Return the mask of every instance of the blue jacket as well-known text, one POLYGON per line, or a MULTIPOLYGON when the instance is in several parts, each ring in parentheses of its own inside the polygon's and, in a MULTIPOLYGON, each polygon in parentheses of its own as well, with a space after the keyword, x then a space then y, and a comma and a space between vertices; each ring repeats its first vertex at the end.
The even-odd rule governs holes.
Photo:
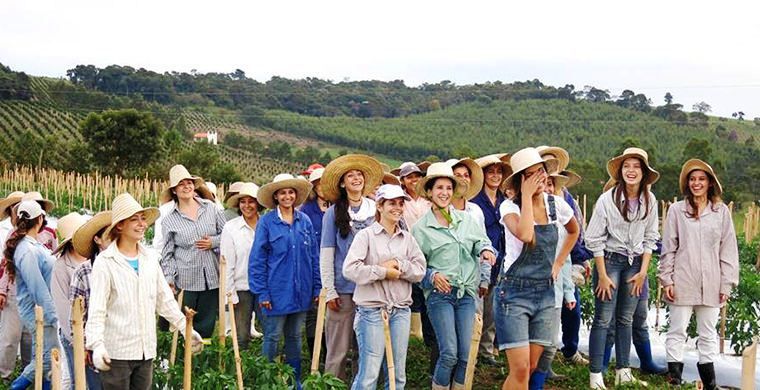
POLYGON ((16 273, 16 283, 19 314, 25 326, 34 329, 35 319, 34 305, 42 306, 44 314, 44 324, 50 326, 57 326, 57 317, 50 290, 52 270, 55 259, 44 245, 27 236, 20 240, 14 253, 14 262, 16 273))
POLYGON ((317 245, 320 245, 321 241, 322 229, 322 222, 325 212, 320 209, 316 198, 311 200, 307 200, 300 208, 299 210, 307 215, 311 221, 317 245))
POLYGON ((471 201, 479 206, 483 212, 484 216, 486 234, 490 240, 493 247, 497 252, 496 264, 492 267, 491 274, 491 285, 495 284, 501 268, 505 251, 505 234, 503 225, 500 222, 501 218, 499 209, 502 203, 507 198, 499 191, 497 191, 496 205, 493 205, 483 189, 479 194, 474 197, 471 201))
POLYGON ((267 315, 283 315, 311 310, 313 299, 319 296, 321 285, 319 269, 319 246, 315 239, 311 220, 301 211, 294 211, 294 219, 292 225, 287 224, 280 218, 278 208, 263 215, 257 225, 255 237, 249 259, 249 289, 257 296, 258 302, 270 301, 273 310, 262 308, 262 312, 267 315))

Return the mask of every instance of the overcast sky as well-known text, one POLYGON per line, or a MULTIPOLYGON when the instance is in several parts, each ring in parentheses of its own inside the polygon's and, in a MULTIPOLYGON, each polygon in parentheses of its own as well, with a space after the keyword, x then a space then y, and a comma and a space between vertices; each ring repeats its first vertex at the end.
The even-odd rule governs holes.
POLYGON ((33 75, 60 77, 77 64, 93 64, 99 67, 116 64, 159 71, 231 72, 240 67, 248 76, 264 82, 274 75, 291 78, 316 77, 334 80, 403 79, 409 85, 447 80, 460 84, 499 80, 507 82, 537 78, 549 85, 574 84, 578 90, 589 84, 618 94, 625 88, 644 93, 658 105, 667 91, 689 111, 695 102, 704 101, 713 106, 713 114, 727 116, 741 109, 749 119, 760 115, 760 1, 538 1, 360 1, 211 1, 1 0, 0 5, 0 62, 33 75))

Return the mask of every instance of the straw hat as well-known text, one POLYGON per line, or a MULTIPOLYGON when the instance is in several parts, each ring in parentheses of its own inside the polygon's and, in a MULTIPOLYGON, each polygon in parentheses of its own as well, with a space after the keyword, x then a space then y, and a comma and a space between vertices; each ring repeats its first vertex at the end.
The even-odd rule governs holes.
POLYGON ((484 181, 484 173, 480 166, 472 159, 468 157, 460 159, 450 159, 445 162, 453 169, 455 166, 460 165, 467 167, 470 173, 470 183, 467 192, 463 195, 465 200, 469 200, 477 196, 482 188, 484 181))
POLYGON ((315 181, 321 180, 325 170, 325 168, 321 167, 320 168, 316 168, 309 174, 308 181, 313 184, 314 184, 315 181))
POLYGON ((552 156, 558 160, 558 171, 560 172, 566 170, 569 164, 570 160, 569 154, 564 148, 558 147, 542 145, 536 148, 541 156, 542 158, 548 155, 552 156))
POLYGON ((436 163, 432 163, 428 168, 425 177, 421 178, 417 185, 416 192, 426 199, 430 200, 425 189, 425 185, 430 181, 439 178, 444 177, 452 179, 454 184, 454 198, 461 198, 467 191, 468 187, 466 183, 454 175, 451 166, 444 162, 438 162, 436 163))
POLYGON ((301 204, 307 199, 312 187, 311 183, 303 179, 299 179, 290 174, 283 173, 275 176, 272 182, 265 185, 260 188, 257 193, 258 197, 257 200, 259 204, 269 209, 274 209, 276 205, 273 197, 276 192, 284 188, 293 188, 296 192, 296 200, 294 204, 294 208, 301 204))
POLYGON ((648 179, 646 182, 642 181, 641 185, 650 185, 655 183, 661 175, 649 165, 647 152, 640 148, 632 147, 625 149, 622 155, 615 157, 608 161, 607 166, 607 170, 610 177, 620 181, 621 177, 618 177, 622 163, 628 158, 638 158, 643 161, 644 165, 642 168, 649 171, 648 179))
POLYGON ((216 197, 218 189, 214 182, 205 182, 205 185, 208 190, 209 190, 213 197, 214 198, 209 200, 216 200, 217 196, 216 197))
POLYGON ((238 208, 240 199, 248 196, 258 200, 257 196, 258 196, 259 187, 254 183, 243 183, 240 187, 240 191, 236 194, 232 196, 228 199, 226 203, 227 207, 232 208, 238 208))
POLYGON ((182 180, 188 179, 193 180, 195 186, 195 190, 202 198, 213 201, 214 199, 213 195, 205 184, 204 180, 200 177, 191 175, 183 165, 179 164, 172 167, 169 174, 170 178, 168 187, 161 192, 160 197, 160 203, 163 204, 172 200, 172 189, 176 187, 182 180))
POLYGON ((22 196, 21 201, 32 200, 38 202, 47 214, 48 214, 55 208, 55 204, 51 201, 43 198, 40 192, 34 191, 32 192, 27 192, 22 196))
POLYGON ((562 195, 562 188, 567 186, 567 182, 569 181, 569 177, 556 173, 552 174, 548 176, 553 179, 554 183, 554 189, 555 187, 554 195, 562 195))
POLYGON ((228 199, 232 196, 236 194, 240 191, 240 186, 244 183, 240 181, 231 184, 228 189, 224 197, 223 202, 226 203, 228 199))
POLYGON ((519 173, 534 165, 542 163, 546 164, 546 171, 550 174, 557 171, 558 160, 554 158, 550 158, 546 159, 542 158, 540 154, 536 148, 528 147, 515 153, 510 159, 510 165, 513 171, 504 181, 502 185, 502 190, 506 190, 508 188, 516 188, 514 184, 514 180, 517 179, 519 173))
POLYGON ((688 184, 688 177, 691 172, 695 170, 701 170, 707 173, 711 178, 715 186, 715 195, 719 197, 722 193, 722 186, 718 179, 718 178, 713 169, 708 163, 698 159, 689 159, 683 166, 679 178, 679 187, 682 194, 685 194, 688 184))
POLYGON ((62 240, 57 248, 53 253, 54 254, 60 252, 69 241, 71 241, 74 234, 79 228, 87 222, 88 218, 76 212, 72 212, 63 217, 60 218, 57 223, 57 233, 62 240))
POLYGON ((370 156, 359 154, 348 154, 337 158, 330 162, 325 169, 321 179, 321 186, 325 199, 331 202, 335 202, 339 197, 340 192, 339 188, 343 176, 350 170, 359 170, 363 173, 364 179, 364 185, 363 196, 366 196, 373 192, 378 185, 382 182, 383 176, 383 172, 382 167, 378 161, 370 156))
POLYGON ((107 227, 112 223, 112 211, 103 211, 98 213, 93 217, 87 221, 74 232, 71 241, 75 251, 84 257, 89 258, 93 255, 95 244, 93 240, 98 231, 107 227))
POLYGON ((572 171, 568 170, 563 170, 559 173, 564 176, 567 176, 569 179, 565 186, 567 188, 571 188, 576 185, 582 181, 582 177, 576 173, 572 171))
POLYGON ((20 202, 24 194, 23 192, 19 191, 15 191, 11 193, 5 198, 0 201, 0 220, 3 220, 9 217, 9 209, 13 206, 20 202))
POLYGON ((120 222, 125 220, 140 212, 144 212, 146 217, 148 226, 152 225, 160 215, 158 208, 152 207, 144 208, 128 193, 124 193, 115 197, 112 202, 112 206, 111 223, 104 232, 104 236, 108 236, 113 228, 120 222))
POLYGON ((380 164, 384 173, 383 177, 382 184, 387 184, 400 185, 400 181, 398 177, 390 172, 391 172, 391 170, 388 164, 384 163, 381 162, 380 164))

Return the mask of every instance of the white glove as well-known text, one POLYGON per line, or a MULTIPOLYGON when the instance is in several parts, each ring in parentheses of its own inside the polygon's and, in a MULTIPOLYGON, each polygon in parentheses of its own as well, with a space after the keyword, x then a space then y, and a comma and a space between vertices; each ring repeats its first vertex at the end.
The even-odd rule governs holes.
POLYGON ((191 345, 192 353, 195 354, 199 354, 203 349, 203 340, 201 336, 198 332, 193 329, 191 337, 191 345))
POLYGON ((111 362, 110 358, 104 346, 100 345, 93 350, 93 355, 92 357, 94 366, 100 371, 108 371, 112 368, 110 366, 111 362))

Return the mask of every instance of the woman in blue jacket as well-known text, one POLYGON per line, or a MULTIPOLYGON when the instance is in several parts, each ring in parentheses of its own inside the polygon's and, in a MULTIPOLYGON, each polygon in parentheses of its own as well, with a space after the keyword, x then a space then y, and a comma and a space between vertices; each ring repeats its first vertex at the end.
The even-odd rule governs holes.
POLYGON ((311 184, 305 180, 295 178, 289 174, 280 174, 275 177, 273 182, 261 187, 258 193, 258 200, 264 207, 273 210, 263 216, 258 223, 249 262, 249 278, 250 288, 256 297, 262 314, 262 322, 264 327, 263 354, 271 361, 277 356, 279 339, 284 335, 285 339, 284 349, 287 363, 294 368, 297 383, 300 389, 300 373, 301 331, 306 315, 314 300, 318 299, 321 286, 319 271, 318 244, 314 237, 312 224, 307 215, 295 209, 304 202, 311 189, 311 184))

